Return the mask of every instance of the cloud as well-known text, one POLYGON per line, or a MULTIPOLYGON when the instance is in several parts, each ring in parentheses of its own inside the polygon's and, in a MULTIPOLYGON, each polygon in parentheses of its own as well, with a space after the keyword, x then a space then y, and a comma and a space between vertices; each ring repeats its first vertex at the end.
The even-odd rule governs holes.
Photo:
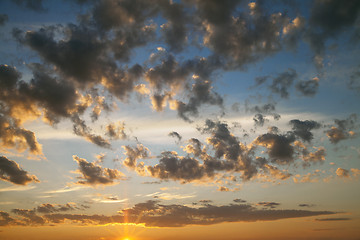
POLYGON ((110 138, 114 140, 121 139, 123 140, 127 138, 128 137, 126 133, 125 132, 125 124, 119 121, 120 122, 115 123, 111 123, 106 126, 106 135, 110 137, 110 138))
POLYGON ((307 120, 303 121, 296 119, 294 119, 289 122, 292 127, 293 133, 298 137, 304 141, 310 142, 313 138, 313 133, 312 135, 311 130, 315 129, 319 129, 321 126, 321 124, 315 121, 311 120, 307 120))
POLYGON ((208 80, 203 81, 198 78, 194 84, 193 84, 191 89, 189 93, 189 100, 187 104, 181 101, 175 101, 174 107, 178 112, 179 117, 180 117, 186 121, 192 122, 191 121, 188 116, 198 116, 198 108, 203 104, 217 105, 223 109, 223 100, 221 96, 217 93, 212 91, 212 86, 210 81, 208 80))
POLYGON ((297 183, 311 183, 318 182, 319 180, 320 175, 320 171, 319 170, 315 170, 315 171, 311 173, 311 172, 308 173, 303 175, 297 174, 293 179, 294 182, 297 183))
POLYGON ((217 191, 224 192, 229 192, 230 190, 230 189, 224 186, 220 186, 217 190, 217 191))
POLYGON ((338 167, 336 171, 336 175, 341 178, 346 178, 355 177, 355 178, 359 176, 360 176, 360 169, 352 168, 349 170, 342 168, 338 167))
POLYGON ((71 211, 79 209, 83 209, 81 208, 80 208, 73 203, 69 203, 61 205, 62 204, 54 204, 46 203, 40 205, 35 208, 36 212, 44 214, 52 213, 57 212, 62 212, 71 211))
POLYGON ((348 1, 344 3, 333 0, 327 1, 314 1, 311 10, 311 14, 309 20, 309 24, 311 27, 306 34, 311 46, 316 53, 322 55, 325 50, 325 41, 329 38, 335 38, 342 33, 343 30, 348 29, 355 25, 359 14, 360 5, 358 1, 354 0, 348 1))
POLYGON ((295 140, 295 138, 293 134, 283 134, 267 133, 259 136, 254 140, 254 144, 255 144, 266 147, 268 151, 267 152, 269 156, 272 161, 281 164, 288 164, 294 161, 294 148, 292 144, 295 140))
POLYGON ((275 208, 280 205, 280 203, 274 202, 260 202, 256 204, 259 206, 267 207, 271 208, 275 208))
POLYGON ((0 192, 16 191, 26 191, 36 188, 36 186, 31 186, 27 185, 23 186, 14 185, 16 186, 12 186, 0 189, 0 192))
POLYGON ((240 1, 227 1, 223 3, 197 1, 198 20, 206 31, 203 37, 203 41, 204 45, 213 51, 215 56, 221 59, 226 68, 242 68, 248 64, 281 50, 281 40, 278 33, 281 29, 286 20, 284 16, 280 14, 267 14, 258 2, 253 4, 249 9, 244 9, 245 14, 233 14, 240 1))
MULTIPOLYGON (((162 204, 158 201, 148 200, 150 201, 135 204, 133 207, 121 210, 118 215, 107 216, 103 215, 70 214, 54 213, 41 216, 36 215, 34 210, 26 210, 16 209, 12 212, 24 217, 20 220, 22 225, 42 225, 46 223, 51 224, 60 224, 66 221, 74 222, 90 225, 99 225, 113 223, 127 223, 144 224, 149 227, 183 227, 189 225, 209 225, 227 222, 243 222, 266 221, 271 221, 290 218, 296 218, 325 215, 335 214, 335 212, 327 211, 290 210, 260 209, 247 204, 238 204, 222 205, 218 206, 210 204, 205 204, 199 207, 192 207, 176 204, 166 205, 162 204)), ((14 220, 10 221, 12 218, 3 212, 4 218, 8 218, 7 225, 13 224, 14 220)))
POLYGON ((259 113, 257 114, 253 117, 254 123, 255 121, 255 126, 257 126, 261 127, 265 124, 264 123, 269 121, 269 120, 265 118, 262 114, 259 113))
POLYGON ((37 215, 35 210, 19 209, 12 209, 12 212, 15 213, 15 214, 23 217, 23 219, 21 219, 24 223, 26 225, 42 225, 46 223, 46 220, 42 217, 37 215))
POLYGON ((111 146, 110 142, 99 135, 92 133, 92 129, 87 126, 84 120, 83 120, 76 114, 72 116, 71 119, 73 123, 73 131, 75 134, 83 137, 90 142, 91 142, 101 147, 107 148, 111 148, 111 146))
POLYGON ((326 133, 331 143, 335 144, 343 140, 345 140, 351 138, 355 136, 355 134, 352 130, 356 127, 357 119, 357 115, 355 114, 351 114, 348 118, 343 120, 335 119, 334 121, 336 125, 337 126, 332 126, 331 129, 326 131, 326 133))
POLYGON ((351 74, 350 78, 347 83, 348 88, 352 90, 354 90, 360 93, 360 71, 358 70, 356 71, 355 71, 351 74))
POLYGON ((311 97, 315 95, 317 93, 319 85, 319 80, 318 78, 314 78, 311 80, 303 81, 299 81, 296 85, 296 90, 298 90, 302 95, 311 97))
POLYGON ((323 218, 319 219, 315 219, 315 221, 348 221, 353 219, 350 218, 323 218))
POLYGON ((276 179, 285 180, 292 176, 293 175, 289 173, 285 170, 281 170, 279 169, 275 166, 267 164, 264 164, 263 168, 262 168, 264 172, 269 174, 272 177, 276 179))
POLYGON ((8 20, 9 19, 7 14, 0 14, 0 26, 4 26, 5 24, 8 20))
POLYGON ((124 165, 132 169, 135 169, 137 166, 139 170, 140 169, 142 168, 142 165, 137 165, 137 160, 142 159, 149 157, 150 153, 149 149, 142 145, 143 144, 139 144, 135 147, 126 146, 122 146, 125 151, 124 155, 125 154, 127 156, 124 161, 124 165))
POLYGON ((305 203, 297 205, 300 207, 313 207, 316 205, 312 204, 308 204, 305 203))
POLYGON ((114 184, 114 180, 124 179, 124 175, 119 171, 115 169, 105 168, 103 168, 95 163, 88 162, 86 159, 78 158, 80 157, 73 155, 73 159, 78 163, 79 167, 78 171, 82 176, 78 178, 80 179, 77 183, 77 184, 86 185, 99 185, 97 184, 103 185, 114 184))
POLYGON ((274 93, 279 94, 281 98, 288 98, 289 95, 288 88, 291 87, 294 81, 297 77, 297 74, 295 70, 293 69, 288 69, 288 70, 282 73, 278 74, 278 76, 272 79, 272 83, 269 88, 274 93))
POLYGON ((12 0, 16 5, 27 8, 34 11, 38 12, 42 12, 46 11, 46 10, 43 5, 43 0, 12 0))
POLYGON ((236 203, 244 203, 247 201, 242 199, 237 198, 237 199, 232 200, 236 203))
POLYGON ((35 175, 29 175, 28 172, 20 168, 20 166, 14 161, 8 159, 4 156, 0 156, 0 177, 2 180, 10 182, 14 184, 21 185, 27 185, 28 183, 35 182, 39 182, 39 181, 35 175))
POLYGON ((171 132, 167 135, 175 138, 178 138, 176 139, 180 142, 182 138, 182 136, 178 133, 174 131, 172 132, 171 132))

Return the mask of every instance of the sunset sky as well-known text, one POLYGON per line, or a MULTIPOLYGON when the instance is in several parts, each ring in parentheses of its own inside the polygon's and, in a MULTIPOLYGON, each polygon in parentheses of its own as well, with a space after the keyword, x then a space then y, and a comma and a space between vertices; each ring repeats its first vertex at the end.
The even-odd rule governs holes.
POLYGON ((329 240, 360 240, 360 232, 360 0, 287 1, 283 0, 256 1, 216 0, 0 0, 0 240, 55 240, 72 239, 81 240, 219 240, 298 240, 302 239, 329 240))

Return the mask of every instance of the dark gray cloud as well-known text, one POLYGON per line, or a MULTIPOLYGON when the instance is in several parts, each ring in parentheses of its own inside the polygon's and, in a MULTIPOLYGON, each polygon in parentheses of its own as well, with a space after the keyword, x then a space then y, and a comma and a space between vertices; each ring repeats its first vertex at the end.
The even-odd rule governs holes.
POLYGON ((261 206, 271 208, 275 208, 280 205, 280 203, 274 202, 260 202, 256 204, 259 206, 261 206))
POLYGON ((360 72, 359 70, 354 72, 353 72, 350 77, 349 81, 347 83, 349 89, 354 90, 360 93, 360 72))
POLYGON ((114 223, 143 223, 149 227, 181 227, 189 225, 209 225, 227 222, 243 222, 266 221, 271 221, 290 218, 297 218, 314 216, 329 215, 335 214, 335 212, 327 211, 316 211, 284 209, 283 210, 269 209, 259 209, 252 205, 246 204, 212 205, 212 201, 207 200, 199 207, 192 207, 176 204, 165 205, 156 200, 149 200, 149 201, 137 203, 131 208, 122 209, 119 214, 110 216, 94 214, 95 215, 77 214, 53 213, 48 213, 41 216, 37 215, 35 210, 13 209, 12 212, 24 218, 21 219, 15 219, 5 212, 0 212, 0 221, 1 225, 33 225, 56 224, 66 223, 65 221, 94 225, 114 223))
POLYGON ((92 133, 92 129, 87 126, 84 120, 81 119, 78 115, 74 114, 75 115, 72 115, 71 119, 73 123, 73 132, 77 135, 84 137, 87 140, 101 147, 107 148, 111 148, 111 146, 110 142, 99 135, 92 133))
POLYGON ((255 118, 254 116, 255 125, 260 124, 261 127, 266 120, 265 117, 266 115, 270 115, 275 119, 273 120, 278 120, 282 117, 277 113, 275 112, 276 110, 276 103, 271 102, 263 104, 264 105, 257 105, 251 106, 248 101, 245 102, 245 107, 246 111, 248 111, 256 113, 255 118), (257 120, 259 121, 255 121, 255 119, 257 120))
POLYGON ((182 50, 187 41, 187 31, 186 24, 190 21, 190 17, 185 14, 186 12, 182 3, 162 1, 160 5, 162 9, 162 13, 164 17, 168 20, 166 23, 161 26, 161 28, 164 38, 165 43, 170 47, 170 51, 177 52, 182 50))
POLYGON ((343 3, 335 0, 323 1, 314 1, 311 10, 311 14, 309 20, 309 24, 311 27, 306 33, 309 40, 311 46, 316 54, 324 55, 325 47, 325 43, 328 38, 334 38, 343 32, 344 30, 354 26, 359 15, 360 5, 359 1, 353 0, 347 1, 343 3))
POLYGON ((205 104, 216 105, 223 108, 223 98, 217 93, 212 90, 212 86, 210 81, 206 81, 196 80, 191 89, 189 93, 189 100, 187 104, 181 101, 176 101, 176 106, 174 107, 178 110, 178 114, 183 120, 191 122, 188 116, 198 116, 199 111, 198 109, 201 105, 205 104))
POLYGON ((54 204, 47 203, 39 205, 35 208, 36 212, 43 214, 45 214, 57 212, 61 212, 72 211, 80 209, 84 209, 77 206, 73 203, 69 203, 61 205, 62 204, 54 204))
POLYGON ((172 133, 171 131, 168 135, 172 137, 177 138, 178 141, 180 142, 182 138, 182 136, 178 133, 174 131, 172 133))
POLYGON ((24 217, 20 220, 26 225, 42 225, 46 223, 46 220, 42 217, 37 215, 35 210, 19 209, 12 209, 12 213, 13 213, 22 217, 24 217))
POLYGON ((268 151, 267 152, 271 160, 271 161, 275 162, 279 164, 288 164, 294 161, 295 160, 294 156, 295 150, 292 144, 295 140, 295 135, 290 133, 286 134, 267 133, 257 137, 254 142, 255 144, 266 147, 268 151))
POLYGON ((27 8, 34 11, 38 12, 42 12, 46 11, 46 10, 43 5, 43 0, 12 0, 16 5, 27 8))
POLYGON ((114 64, 108 62, 101 57, 105 48, 104 43, 96 39, 97 33, 90 29, 84 26, 69 25, 65 27, 59 26, 44 27, 36 31, 31 31, 24 33, 15 29, 13 32, 14 37, 22 44, 28 46, 35 51, 47 62, 55 65, 65 76, 70 77, 80 84, 90 83, 93 82, 98 83, 107 71, 106 65, 110 68, 114 64), (57 32, 65 32, 67 40, 58 41, 54 38, 57 32))
POLYGON ((5 24, 8 20, 9 19, 7 14, 0 14, 0 26, 6 25, 5 24))
POLYGON ((348 118, 343 120, 335 119, 334 121, 336 126, 332 126, 329 130, 325 131, 331 143, 335 144, 339 142, 340 141, 345 140, 351 138, 355 136, 355 132, 353 131, 357 126, 356 127, 357 119, 357 115, 355 114, 351 114, 348 118))
POLYGON ((24 151, 28 147, 31 153, 41 155, 42 153, 41 146, 37 141, 34 133, 22 127, 22 122, 29 118, 37 117, 39 113, 33 102, 24 94, 19 89, 19 85, 23 85, 20 81, 21 74, 13 67, 6 65, 0 65, 0 85, 1 89, 0 94, 0 134, 1 146, 9 148, 15 148, 20 151, 24 151))
POLYGON ((297 74, 295 70, 293 69, 288 69, 288 70, 282 73, 278 74, 278 76, 273 78, 272 81, 272 83, 269 88, 274 93, 279 94, 281 98, 288 98, 289 94, 289 90, 288 90, 292 85, 294 81, 297 77, 297 74))
POLYGON ((199 140, 193 138, 188 141, 189 144, 182 148, 189 154, 186 156, 179 156, 175 151, 169 151, 163 152, 159 157, 159 163, 152 166, 140 166, 135 170, 143 172, 144 167, 150 176, 164 180, 175 180, 182 181, 183 183, 195 181, 205 181, 208 179, 213 179, 220 171, 231 172, 239 172, 244 180, 250 180, 257 172, 256 166, 253 162, 253 154, 252 149, 247 148, 230 132, 226 123, 218 122, 207 120, 204 127, 198 127, 202 133, 211 134, 207 140, 208 146, 205 148, 199 140), (213 149, 213 151, 208 149, 208 147, 213 149))
POLYGON ((300 204, 297 206, 302 207, 313 207, 316 205, 312 204, 308 204, 304 203, 305 204, 300 204))
POLYGON ((295 86, 297 91, 299 91, 302 95, 311 97, 315 95, 317 93, 319 85, 319 81, 317 78, 313 78, 315 79, 304 81, 299 81, 295 86))
POLYGON ((289 122, 289 123, 292 127, 293 133, 298 137, 304 141, 310 142, 313 138, 313 133, 310 131, 314 129, 319 129, 321 126, 321 124, 315 121, 311 120, 306 120, 304 121, 296 119, 294 119, 289 122))
POLYGON ((201 164, 198 160, 190 157, 182 157, 173 152, 163 152, 160 157, 159 163, 154 166, 147 166, 147 169, 152 177, 155 177, 161 179, 168 180, 166 179, 179 180, 188 182, 206 177, 208 175, 205 170, 205 166, 201 164))
MULTIPOLYGON (((26 215, 26 220, 34 219, 34 223, 43 224, 44 219, 50 223, 62 223, 66 220, 83 223, 92 224, 122 223, 125 221, 124 214, 126 214, 129 223, 143 223, 147 226, 158 227, 181 227, 189 225, 208 225, 229 222, 243 222, 266 221, 272 221, 282 219, 295 218, 334 214, 334 212, 326 211, 289 210, 276 210, 258 209, 250 205, 244 204, 235 204, 218 206, 207 204, 197 208, 190 207, 177 204, 167 205, 160 204, 159 201, 150 201, 136 204, 131 208, 121 210, 119 215, 107 216, 103 215, 57 214, 49 214, 45 215, 41 218, 37 219, 33 216, 26 215)), ((26 225, 31 223, 29 220, 26 225)))
POLYGON ((8 159, 4 156, 0 156, 0 179, 10 182, 14 184, 23 185, 25 185, 32 182, 39 182, 39 181, 35 175, 29 175, 28 172, 20 168, 20 167, 15 161, 8 159))
POLYGON ((100 185, 114 184, 115 179, 116 180, 123 179, 124 175, 119 171, 115 169, 105 168, 102 167, 95 163, 88 162, 86 159, 79 158, 78 156, 73 156, 74 161, 78 162, 79 167, 78 171, 82 176, 77 178, 81 179, 77 182, 77 184, 86 185, 95 185, 102 184, 100 185))
POLYGON ((284 15, 268 14, 260 5, 256 3, 249 13, 248 10, 244 14, 237 13, 236 8, 240 1, 229 1, 224 2, 210 1, 197 1, 197 10, 199 13, 199 20, 206 32, 203 37, 204 44, 214 52, 214 55, 222 59, 223 65, 227 68, 243 68, 248 64, 256 61, 266 56, 273 54, 281 49, 281 40, 278 33, 286 23, 286 19, 284 15))
POLYGON ((237 199, 232 200, 237 203, 244 203, 248 201, 241 199, 237 198, 237 199))
POLYGON ((265 122, 268 122, 269 120, 265 118, 262 114, 258 113, 259 114, 256 114, 253 118, 255 126, 259 126, 260 127, 264 126, 265 122))

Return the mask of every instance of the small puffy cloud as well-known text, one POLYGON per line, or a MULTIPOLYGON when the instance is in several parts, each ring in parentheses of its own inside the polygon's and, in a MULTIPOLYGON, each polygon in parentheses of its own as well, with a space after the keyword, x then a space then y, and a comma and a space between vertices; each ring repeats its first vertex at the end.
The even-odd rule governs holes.
POLYGON ((355 136, 355 132, 353 132, 353 129, 356 128, 357 119, 357 115, 355 114, 351 114, 348 118, 343 120, 335 119, 334 121, 336 126, 332 126, 329 130, 325 131, 331 143, 335 144, 343 140, 345 140, 351 138, 355 136))
POLYGON ((282 164, 286 164, 290 163, 294 161, 294 148, 292 144, 295 140, 295 138, 293 134, 283 134, 267 133, 259 136, 254 140, 254 144, 266 147, 267 148, 267 152, 271 160, 274 162, 282 164))
POLYGON ((121 139, 123 140, 127 138, 128 137, 125 131, 125 125, 124 123, 119 121, 120 122, 112 123, 108 124, 106 127, 106 135, 110 137, 110 138, 114 140, 121 139))
POLYGON ((272 83, 270 86, 270 90, 274 93, 279 94, 281 98, 288 98, 289 94, 289 92, 288 90, 292 85, 294 81, 297 77, 297 74, 295 70, 293 69, 287 69, 289 70, 279 74, 278 75, 278 76, 274 78, 273 79, 272 83))
POLYGON ((199 79, 196 79, 196 82, 193 84, 189 94, 189 102, 185 103, 181 101, 175 101, 175 108, 178 112, 179 117, 187 121, 191 122, 189 116, 198 116, 199 111, 198 109, 202 104, 216 105, 223 108, 223 98, 217 93, 212 90, 211 81, 207 80, 203 81, 199 79))
POLYGON ((177 138, 178 141, 180 142, 182 138, 182 136, 178 133, 174 131, 172 133, 171 131, 168 135, 172 137, 177 138))
POLYGON ((320 148, 316 148, 318 149, 314 152, 307 152, 307 151, 305 148, 303 151, 303 160, 307 163, 305 164, 314 163, 323 163, 325 161, 326 151, 325 153, 325 148, 321 147, 320 148))
POLYGON ((35 182, 39 182, 39 181, 35 175, 29 175, 28 172, 20 168, 20 166, 14 161, 8 159, 4 156, 0 156, 0 179, 10 182, 14 184, 23 185, 27 185, 28 183, 35 182))
POLYGON ((354 168, 352 168, 349 170, 342 168, 338 167, 336 171, 336 175, 341 178, 348 178, 352 177, 356 178, 356 177, 360 176, 360 169, 354 168))
POLYGON ((299 81, 296 85, 296 90, 300 92, 302 95, 311 97, 315 95, 317 93, 319 85, 319 80, 318 78, 314 78, 311 80, 303 81, 299 81))
POLYGON ((115 179, 116 180, 123 179, 124 177, 123 173, 115 169, 105 168, 104 168, 99 165, 98 164, 89 162, 85 159, 79 158, 80 157, 74 155, 73 157, 74 161, 78 162, 79 167, 77 172, 81 174, 82 176, 77 178, 81 179, 77 182, 77 184, 86 185, 105 185, 114 184, 115 179))
POLYGON ((259 114, 256 114, 253 118, 255 125, 255 126, 259 126, 260 127, 264 126, 265 122, 268 122, 269 120, 265 118, 262 114, 258 113, 259 114))
POLYGON ((229 192, 230 190, 230 189, 224 186, 220 186, 217 190, 217 191, 224 192, 229 192))
POLYGON ((289 173, 285 170, 281 170, 279 169, 275 166, 267 164, 264 164, 263 168, 264 172, 269 174, 272 178, 283 180, 285 180, 289 178, 292 174, 289 173))
POLYGON ((289 122, 295 135, 304 141, 310 142, 313 138, 313 134, 312 134, 311 130, 315 129, 319 129, 321 126, 321 124, 315 121, 311 120, 307 120, 303 121, 296 119, 294 119, 289 122))
POLYGON ((142 159, 149 157, 150 153, 149 149, 142 145, 143 144, 139 144, 135 147, 126 146, 122 146, 125 151, 124 154, 127 156, 124 161, 124 165, 132 169, 135 169, 137 166, 140 170, 142 166, 141 164, 139 165, 137 164, 137 160, 142 159))
POLYGON ((308 174, 302 175, 298 174, 294 176, 293 181, 296 183, 311 183, 318 182, 319 180, 320 175, 320 171, 319 170, 315 170, 315 171, 311 173, 312 172, 306 173, 308 174))

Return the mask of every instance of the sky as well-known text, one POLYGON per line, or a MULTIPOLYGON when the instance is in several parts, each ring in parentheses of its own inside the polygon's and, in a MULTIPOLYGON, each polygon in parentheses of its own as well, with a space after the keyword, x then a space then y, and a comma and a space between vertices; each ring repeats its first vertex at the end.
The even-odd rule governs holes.
POLYGON ((67 239, 86 240, 213 240, 217 239, 240 240, 298 240, 302 239, 327 240, 360 240, 360 137, 360 60, 360 0, 318 0, 308 1, 182 0, 2 0, 0 4, 0 239, 59 240, 67 239))

